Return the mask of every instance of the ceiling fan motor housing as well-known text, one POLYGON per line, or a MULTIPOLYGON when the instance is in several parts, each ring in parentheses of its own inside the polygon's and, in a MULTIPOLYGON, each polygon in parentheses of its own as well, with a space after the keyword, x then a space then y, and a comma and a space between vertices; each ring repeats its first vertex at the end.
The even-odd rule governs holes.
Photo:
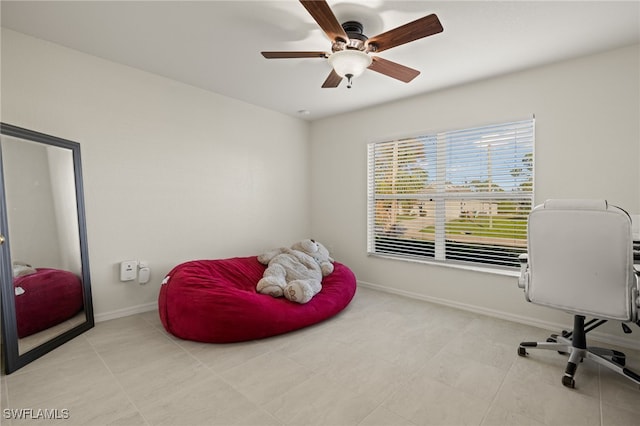
POLYGON ((332 50, 334 52, 347 49, 351 49, 363 51, 367 48, 366 43, 368 37, 363 34, 363 26, 360 22, 354 21, 346 21, 341 25, 349 39, 347 42, 341 40, 337 40, 333 43, 332 50))

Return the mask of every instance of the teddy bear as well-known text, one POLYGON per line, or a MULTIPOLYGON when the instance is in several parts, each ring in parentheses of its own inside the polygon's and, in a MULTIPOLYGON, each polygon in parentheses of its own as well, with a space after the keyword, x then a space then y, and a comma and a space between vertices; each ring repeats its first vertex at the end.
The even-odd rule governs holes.
POLYGON ((18 261, 14 261, 13 264, 13 277, 15 278, 36 273, 38 271, 30 265, 24 262, 18 261))
POLYGON ((311 300, 321 289, 322 278, 332 273, 334 269, 333 260, 330 256, 328 251, 322 244, 311 239, 305 239, 294 244, 289 248, 280 248, 272 250, 258 256, 258 262, 268 266, 264 273, 262 278, 257 284, 256 288, 259 293, 270 295, 274 297, 284 297, 291 301, 303 304, 311 300))

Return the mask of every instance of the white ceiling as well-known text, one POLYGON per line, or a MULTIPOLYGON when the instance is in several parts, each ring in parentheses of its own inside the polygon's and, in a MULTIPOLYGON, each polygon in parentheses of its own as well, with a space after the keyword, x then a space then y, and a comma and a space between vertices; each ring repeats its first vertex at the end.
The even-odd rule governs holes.
POLYGON ((539 65, 640 42, 640 1, 585 1, 394 1, 374 0, 328 1, 339 21, 358 20, 364 24, 364 33, 370 37, 432 13, 437 14, 444 28, 442 33, 382 52, 379 56, 422 71, 416 79, 407 84, 368 70, 348 90, 345 83, 334 89, 322 89, 321 85, 331 70, 326 59, 263 59, 260 51, 299 50, 330 51, 330 42, 301 4, 296 0, 278 1, 1 1, 2 26, 87 53, 287 114, 312 120, 539 65), (298 114, 302 110, 310 111, 307 115, 298 114))

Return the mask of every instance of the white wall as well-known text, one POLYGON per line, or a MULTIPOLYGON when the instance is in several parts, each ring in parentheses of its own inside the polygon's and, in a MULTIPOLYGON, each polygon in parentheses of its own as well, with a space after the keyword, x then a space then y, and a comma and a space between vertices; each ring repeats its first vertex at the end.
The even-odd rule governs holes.
POLYGON ((58 249, 61 260, 59 268, 73 272, 80 277, 82 270, 79 227, 77 209, 76 187, 73 158, 73 153, 68 149, 51 146, 46 147, 49 170, 57 231, 59 240, 58 249))
POLYGON ((9 228, 8 232, 11 245, 10 249, 13 261, 21 261, 37 267, 62 267, 63 263, 58 251, 60 244, 60 236, 56 222, 57 218, 50 171, 50 163, 46 147, 35 143, 26 143, 16 138, 3 136, 2 145, 2 158, 5 183, 5 196, 7 200, 7 211, 9 228))
POLYGON ((2 121, 80 142, 82 147, 91 270, 95 310, 100 318, 155 303, 161 278, 172 266, 189 259, 248 255, 310 235, 326 243, 337 259, 353 268, 360 282, 513 318, 529 318, 552 322, 566 321, 566 316, 526 303, 513 277, 366 256, 366 143, 387 138, 487 124, 536 115, 536 201, 552 197, 604 197, 636 214, 640 214, 640 123, 639 46, 630 47, 479 82, 357 112, 324 119, 311 124, 157 76, 2 29, 2 121), (126 259, 144 259, 152 265, 152 281, 145 286, 117 281, 117 262, 126 259))
POLYGON ((463 128, 529 117, 536 114, 535 179, 536 202, 555 197, 602 197, 636 214, 640 213, 640 128, 639 45, 599 54, 491 79, 364 110, 313 122, 311 128, 311 148, 312 168, 311 191, 312 233, 318 239, 326 242, 336 257, 350 266, 360 281, 381 287, 514 318, 528 317, 550 322, 566 321, 567 316, 526 303, 514 277, 366 256, 366 143, 401 136, 413 136, 428 132, 463 128))
POLYGON ((185 260, 253 255, 307 236, 310 228, 308 187, 309 175, 308 123, 151 74, 123 66, 8 30, 2 29, 1 120, 5 122, 81 143, 88 229, 89 253, 95 312, 99 319, 155 304, 161 280, 171 267, 185 260), (145 285, 119 282, 117 264, 128 259, 147 260, 152 268, 151 282, 145 285))

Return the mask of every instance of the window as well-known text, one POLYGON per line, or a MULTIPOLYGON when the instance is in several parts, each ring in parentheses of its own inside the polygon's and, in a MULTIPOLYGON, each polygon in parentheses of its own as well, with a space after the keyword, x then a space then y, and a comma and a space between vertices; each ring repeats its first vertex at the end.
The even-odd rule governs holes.
POLYGON ((533 163, 534 119, 368 144, 368 253, 451 262, 467 262, 511 267, 518 266, 518 255, 526 251, 527 218, 533 204, 533 163))

